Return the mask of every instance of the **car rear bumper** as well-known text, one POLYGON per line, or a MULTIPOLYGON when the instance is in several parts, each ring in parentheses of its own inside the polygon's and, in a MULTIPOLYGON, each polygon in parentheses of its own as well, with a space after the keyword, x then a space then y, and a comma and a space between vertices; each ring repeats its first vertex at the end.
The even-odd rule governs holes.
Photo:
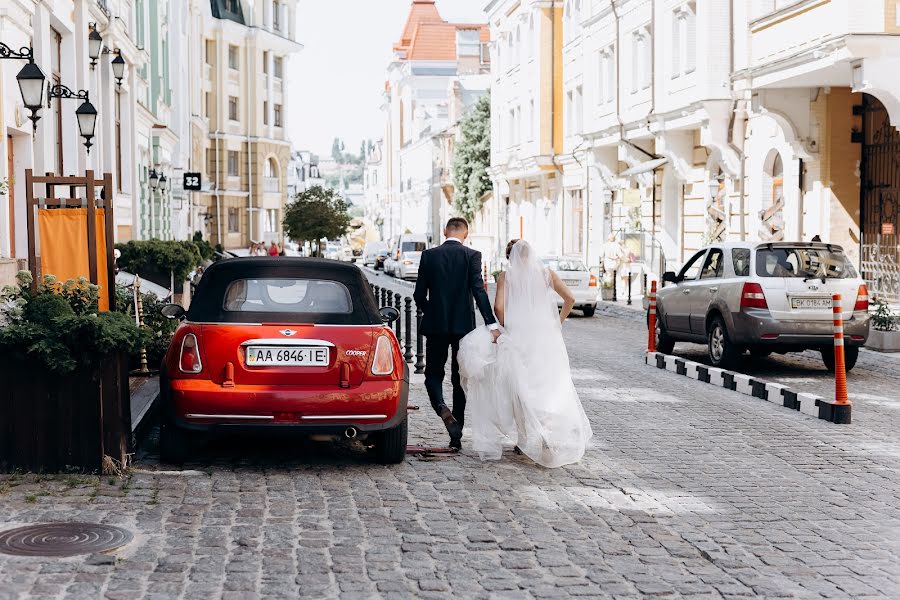
POLYGON ((229 389, 205 380, 174 380, 169 382, 163 408, 177 427, 192 431, 257 430, 261 431, 286 430, 311 434, 341 434, 350 426, 361 432, 375 432, 397 427, 406 416, 409 390, 408 374, 400 381, 368 381, 349 389, 320 389, 298 386, 236 386, 229 389))
MULTIPOLYGON (((569 289, 575 298, 575 307, 588 306, 596 306, 598 301, 599 293, 598 288, 582 289, 569 289)), ((558 301, 558 306, 562 307, 563 303, 561 297, 558 301)))
MULTIPOLYGON (((833 324, 831 320, 803 321, 775 320, 768 311, 756 309, 733 314, 734 325, 732 333, 733 341, 741 345, 762 345, 785 346, 805 348, 814 348, 833 344, 833 324)), ((855 315, 843 322, 845 344, 849 346, 863 346, 868 338, 870 321, 868 317, 858 319, 855 315)))

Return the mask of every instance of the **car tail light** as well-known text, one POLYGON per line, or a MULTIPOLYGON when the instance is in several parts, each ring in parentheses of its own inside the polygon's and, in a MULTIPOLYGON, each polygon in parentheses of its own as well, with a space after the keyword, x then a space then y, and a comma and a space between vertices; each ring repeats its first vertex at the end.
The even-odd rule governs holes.
POLYGON ((854 308, 854 312, 868 312, 869 308, 869 295, 867 287, 865 284, 859 286, 857 299, 854 308))
POLYGON ((590 274, 589 283, 589 287, 598 287, 598 279, 596 275, 592 273, 590 274))
POLYGON ((372 374, 380 376, 389 375, 393 373, 394 369, 394 362, 391 343, 387 336, 380 336, 377 341, 372 367, 372 374))
POLYGON ((751 282, 746 282, 743 287, 741 299, 741 308, 755 308, 768 309, 768 307, 763 290, 760 284, 751 282))
POLYGON ((195 374, 202 372, 202 362, 200 356, 198 341, 196 337, 193 333, 187 333, 183 339, 180 352, 179 363, 180 370, 185 373, 191 373, 195 374))

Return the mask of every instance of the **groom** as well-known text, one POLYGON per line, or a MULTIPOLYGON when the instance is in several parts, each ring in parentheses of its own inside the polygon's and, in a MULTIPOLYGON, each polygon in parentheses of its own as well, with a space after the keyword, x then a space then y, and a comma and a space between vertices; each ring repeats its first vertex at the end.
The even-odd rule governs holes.
POLYGON ((426 356, 425 383, 431 404, 444 423, 450 436, 450 448, 460 450, 466 400, 461 384, 457 356, 460 340, 475 328, 474 301, 496 340, 501 335, 482 278, 480 253, 464 245, 468 232, 468 223, 463 218, 451 218, 444 229, 445 243, 422 253, 414 296, 417 306, 424 312, 420 330, 426 338, 426 356), (448 409, 443 397, 443 383, 448 353, 452 350, 451 380, 453 389, 453 410, 448 409))

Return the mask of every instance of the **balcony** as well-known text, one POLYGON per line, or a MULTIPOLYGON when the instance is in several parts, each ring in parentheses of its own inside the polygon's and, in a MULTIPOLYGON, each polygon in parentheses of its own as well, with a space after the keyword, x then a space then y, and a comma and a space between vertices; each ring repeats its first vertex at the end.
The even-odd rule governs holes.
POLYGON ((279 177, 263 177, 263 189, 265 193, 280 193, 281 190, 280 179, 279 177))

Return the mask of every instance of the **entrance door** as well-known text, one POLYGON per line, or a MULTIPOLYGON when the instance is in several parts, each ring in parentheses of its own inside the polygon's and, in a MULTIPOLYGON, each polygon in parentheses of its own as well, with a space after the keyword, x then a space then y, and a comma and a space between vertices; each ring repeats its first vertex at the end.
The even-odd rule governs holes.
POLYGON ((900 302, 900 228, 900 139, 900 133, 891 123, 887 111, 881 102, 871 95, 863 94, 863 120, 864 140, 861 165, 861 271, 871 293, 892 303, 900 302))
POLYGON ((7 167, 8 179, 8 188, 7 192, 10 242, 10 257, 16 257, 15 226, 15 180, 13 144, 13 140, 12 136, 7 136, 7 147, 8 163, 7 167))

